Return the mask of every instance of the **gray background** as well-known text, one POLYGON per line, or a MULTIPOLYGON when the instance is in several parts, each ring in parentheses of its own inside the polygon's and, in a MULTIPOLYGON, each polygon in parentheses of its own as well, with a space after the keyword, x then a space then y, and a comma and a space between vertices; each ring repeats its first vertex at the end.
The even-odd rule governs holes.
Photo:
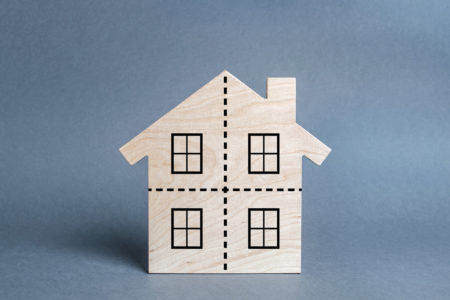
POLYGON ((233 2, 169 1, 0 1, 0 299, 145 299, 168 298, 369 299, 448 299, 450 292, 450 180, 450 7, 447 1, 302 1, 295 3, 273 1, 233 2), (225 68, 261 94, 265 96, 265 78, 271 76, 297 76, 297 122, 334 149, 321 168, 304 159, 303 275, 149 275, 145 274, 147 231, 146 195, 147 179, 146 159, 131 168, 117 149, 225 68))

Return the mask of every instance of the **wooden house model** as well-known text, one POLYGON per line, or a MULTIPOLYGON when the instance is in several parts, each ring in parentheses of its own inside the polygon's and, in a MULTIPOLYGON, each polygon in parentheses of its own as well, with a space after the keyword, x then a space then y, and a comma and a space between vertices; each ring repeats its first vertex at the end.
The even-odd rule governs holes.
POLYGON ((209 82, 123 146, 119 150, 131 165, 148 156, 148 273, 301 273, 301 237, 302 155, 320 165, 332 150, 296 123, 296 78, 268 78, 266 99, 259 95, 226 70, 209 82))

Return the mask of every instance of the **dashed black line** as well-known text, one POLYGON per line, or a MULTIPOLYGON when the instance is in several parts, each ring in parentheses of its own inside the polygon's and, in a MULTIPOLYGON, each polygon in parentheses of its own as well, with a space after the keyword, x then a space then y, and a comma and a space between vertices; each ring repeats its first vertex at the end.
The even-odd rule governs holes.
MULTIPOLYGON (((181 192, 185 192, 186 190, 192 192, 198 191, 203 192, 207 192, 208 190, 212 192, 217 192, 220 190, 217 188, 163 188, 148 188, 148 191, 153 192, 151 191, 161 192, 165 191, 170 192, 176 191, 181 192)), ((293 188, 265 188, 266 193, 267 192, 274 192, 272 191, 281 192, 289 192, 302 191, 302 188, 297 188, 299 189, 293 188)), ((265 189, 261 188, 232 188, 232 191, 237 192, 243 191, 248 192, 254 191, 257 192, 261 192, 265 189)), ((224 171, 228 170, 227 164, 224 164, 224 171)), ((227 180, 227 175, 224 175, 224 181, 226 184, 227 180)), ((226 192, 225 193, 229 191, 228 187, 227 189, 223 188, 222 191, 226 192)))
MULTIPOLYGON (((224 147, 224 162, 223 166, 224 174, 223 178, 224 182, 224 186, 222 190, 225 195, 228 191, 228 187, 226 185, 228 179, 226 173, 228 171, 227 158, 227 129, 226 129, 228 125, 227 122, 228 111, 227 110, 227 99, 228 98, 224 97, 224 106, 223 115, 224 119, 223 123, 224 129, 223 135, 224 139, 223 149, 224 147)), ((228 269, 227 264, 228 255, 227 254, 227 240, 226 242, 227 234, 227 213, 228 215, 227 208, 227 197, 224 196, 224 250, 224 257, 225 263, 224 261, 223 267, 225 271, 228 269)), ((223 77, 224 86, 227 82, 227 76, 223 77)), ((225 85, 223 90, 225 95, 227 94, 227 88, 225 85)))

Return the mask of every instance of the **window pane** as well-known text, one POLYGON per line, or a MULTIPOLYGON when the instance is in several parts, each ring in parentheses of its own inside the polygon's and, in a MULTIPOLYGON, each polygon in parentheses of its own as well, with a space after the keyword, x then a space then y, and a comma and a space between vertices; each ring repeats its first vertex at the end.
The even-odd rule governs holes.
POLYGON ((201 170, 201 156, 198 154, 189 154, 188 157, 188 164, 187 171, 190 172, 200 172, 201 170))
POLYGON ((265 247, 277 247, 278 245, 277 230, 275 229, 265 229, 265 234, 264 232, 265 238, 265 247))
POLYGON ((263 226, 263 211, 261 210, 251 210, 250 212, 251 216, 250 219, 251 225, 250 223, 251 228, 262 228, 263 226))
POLYGON ((176 172, 186 172, 186 155, 184 154, 174 154, 173 157, 173 171, 176 172))
POLYGON ((200 228, 201 224, 200 219, 200 211, 196 210, 191 210, 189 211, 188 212, 188 227, 191 228, 200 228))
POLYGON ((261 229, 252 229, 250 232, 251 237, 250 240, 250 246, 253 247, 262 247, 263 245, 263 230, 261 229))
POLYGON ((201 243, 201 234, 200 236, 201 231, 199 230, 188 230, 188 246, 191 247, 200 247, 201 243))
POLYGON ((262 153, 263 151, 263 136, 255 136, 251 135, 250 138, 250 152, 253 153, 262 153))
POLYGON ((263 155, 261 154, 254 154, 250 155, 250 172, 263 172, 263 155))
POLYGON ((173 246, 176 247, 186 247, 186 230, 184 229, 174 229, 173 232, 173 246))
POLYGON ((193 136, 188 136, 188 152, 191 153, 200 153, 201 151, 201 143, 200 136, 196 135, 191 135, 193 136))
POLYGON ((275 154, 265 154, 264 157, 265 162, 264 171, 267 172, 278 172, 278 156, 275 154))
POLYGON ((265 135, 265 152, 268 153, 278 153, 278 136, 267 135, 266 137, 265 135))
POLYGON ((173 222, 174 228, 186 228, 186 211, 184 210, 174 210, 173 213, 173 222))
POLYGON ((184 135, 173 135, 173 152, 176 153, 186 153, 186 136, 184 135))
POLYGON ((277 228, 278 220, 278 215, 277 211, 273 210, 267 210, 264 212, 265 216, 265 228, 277 228))

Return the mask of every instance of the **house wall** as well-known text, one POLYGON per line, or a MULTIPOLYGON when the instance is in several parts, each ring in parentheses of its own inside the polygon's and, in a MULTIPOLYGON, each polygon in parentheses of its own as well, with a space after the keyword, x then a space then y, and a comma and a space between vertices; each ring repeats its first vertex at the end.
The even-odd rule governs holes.
MULTIPOLYGON (((305 150, 304 145, 298 137, 295 121, 295 81, 274 82, 281 85, 281 91, 288 89, 287 93, 272 92, 273 99, 262 98, 229 73, 224 72, 183 102, 138 136, 140 144, 146 144, 145 150, 149 155, 149 268, 149 272, 155 273, 264 272, 300 273, 301 219, 301 158, 305 150), (171 174, 171 133, 203 133, 203 174, 171 174), (280 133, 280 174, 248 174, 248 133, 280 133), (171 208, 203 208, 203 249, 171 249, 171 208), (276 208, 280 210, 279 225, 280 235, 279 249, 248 249, 248 208, 276 208), (227 187, 230 191, 224 192, 222 187, 227 187)), ((136 149, 136 157, 140 155, 141 147, 136 149)))

